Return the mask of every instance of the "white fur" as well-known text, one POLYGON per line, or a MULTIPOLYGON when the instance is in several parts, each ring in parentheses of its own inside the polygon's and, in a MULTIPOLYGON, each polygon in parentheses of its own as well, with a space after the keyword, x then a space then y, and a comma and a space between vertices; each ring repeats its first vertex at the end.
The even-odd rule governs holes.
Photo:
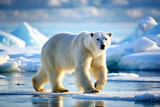
POLYGON ((34 87, 36 91, 45 91, 44 87, 43 89, 44 84, 48 82, 48 80, 50 81, 52 88, 52 92, 67 92, 68 90, 63 87, 62 84, 62 80, 65 73, 71 73, 71 71, 75 71, 75 72, 77 87, 85 92, 89 93, 94 92, 98 92, 98 90, 101 90, 106 82, 107 78, 107 73, 108 71, 106 67, 106 54, 105 56, 106 50, 110 44, 111 40, 111 36, 110 36, 104 32, 95 32, 92 37, 90 32, 83 32, 78 35, 76 35, 68 33, 63 33, 57 34, 50 38, 44 45, 42 49, 41 56, 41 60, 42 64, 37 73, 32 79, 33 87, 34 87), (95 84, 92 83, 90 75, 90 72, 96 80, 97 80, 95 84), (105 49, 100 49, 100 45, 105 45, 105 49))

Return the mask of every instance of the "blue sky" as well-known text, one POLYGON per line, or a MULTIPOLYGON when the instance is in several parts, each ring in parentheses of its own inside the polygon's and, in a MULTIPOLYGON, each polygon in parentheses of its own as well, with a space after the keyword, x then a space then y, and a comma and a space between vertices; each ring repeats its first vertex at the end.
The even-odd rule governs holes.
POLYGON ((154 18, 159 22, 160 22, 160 0, 0 0, 0 23, 19 23, 25 21, 29 22, 48 23, 111 23, 116 22, 114 23, 124 22, 128 23, 129 22, 135 22, 141 18, 148 16, 152 16, 154 18))

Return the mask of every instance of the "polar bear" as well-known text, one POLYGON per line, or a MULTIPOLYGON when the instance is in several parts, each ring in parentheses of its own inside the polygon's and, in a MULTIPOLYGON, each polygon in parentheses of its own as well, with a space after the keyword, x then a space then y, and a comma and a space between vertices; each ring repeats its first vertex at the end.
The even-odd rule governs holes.
POLYGON ((42 65, 41 65, 36 74, 32 79, 32 83, 35 90, 41 92, 45 91, 47 90, 42 87, 49 81, 50 82, 52 90, 52 92, 58 93, 65 92, 69 92, 69 90, 63 87, 62 82, 63 77, 66 73, 70 73, 75 72, 76 84, 79 90, 83 90, 84 93, 98 93, 103 87, 105 83, 106 83, 108 70, 106 66, 106 51, 109 46, 111 42, 112 33, 98 32, 93 33, 85 31, 77 35, 76 35, 69 33, 61 33, 57 34, 52 37, 46 42, 42 48, 41 55, 41 61, 42 65), (93 85, 90 74, 90 72, 96 81, 93 85))

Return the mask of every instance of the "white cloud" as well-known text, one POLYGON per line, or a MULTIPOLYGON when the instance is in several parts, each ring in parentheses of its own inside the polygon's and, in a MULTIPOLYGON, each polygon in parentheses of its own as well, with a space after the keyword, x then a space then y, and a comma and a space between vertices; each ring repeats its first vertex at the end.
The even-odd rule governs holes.
POLYGON ((151 13, 153 16, 157 16, 160 17, 160 11, 153 9, 152 8, 151 13))
POLYGON ((60 6, 61 5, 61 1, 59 0, 49 0, 48 2, 48 6, 60 6))
POLYGON ((6 16, 5 12, 0 10, 0 19, 5 19, 6 17, 6 16))
POLYGON ((128 5, 129 4, 128 0, 112 0, 112 4, 115 5, 128 5))
POLYGON ((3 5, 9 5, 13 2, 10 0, 0 0, 0 4, 3 5))
POLYGON ((126 14, 131 17, 134 18, 141 18, 143 15, 141 11, 142 10, 134 9, 132 10, 126 10, 126 14))

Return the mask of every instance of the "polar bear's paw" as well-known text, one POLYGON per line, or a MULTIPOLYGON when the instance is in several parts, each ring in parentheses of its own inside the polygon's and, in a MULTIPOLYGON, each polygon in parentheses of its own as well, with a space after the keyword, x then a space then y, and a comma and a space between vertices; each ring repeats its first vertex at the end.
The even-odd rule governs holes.
POLYGON ((43 88, 39 89, 36 91, 41 92, 50 92, 46 89, 43 88))
POLYGON ((107 80, 100 80, 102 81, 97 80, 94 85, 97 90, 102 90, 104 85, 105 85, 106 81, 107 80))
POLYGON ((61 87, 59 88, 55 88, 57 89, 52 90, 52 92, 57 93, 68 93, 70 91, 68 89, 61 87))
POLYGON ((99 90, 95 89, 89 89, 91 90, 87 90, 83 93, 99 93, 99 90))

